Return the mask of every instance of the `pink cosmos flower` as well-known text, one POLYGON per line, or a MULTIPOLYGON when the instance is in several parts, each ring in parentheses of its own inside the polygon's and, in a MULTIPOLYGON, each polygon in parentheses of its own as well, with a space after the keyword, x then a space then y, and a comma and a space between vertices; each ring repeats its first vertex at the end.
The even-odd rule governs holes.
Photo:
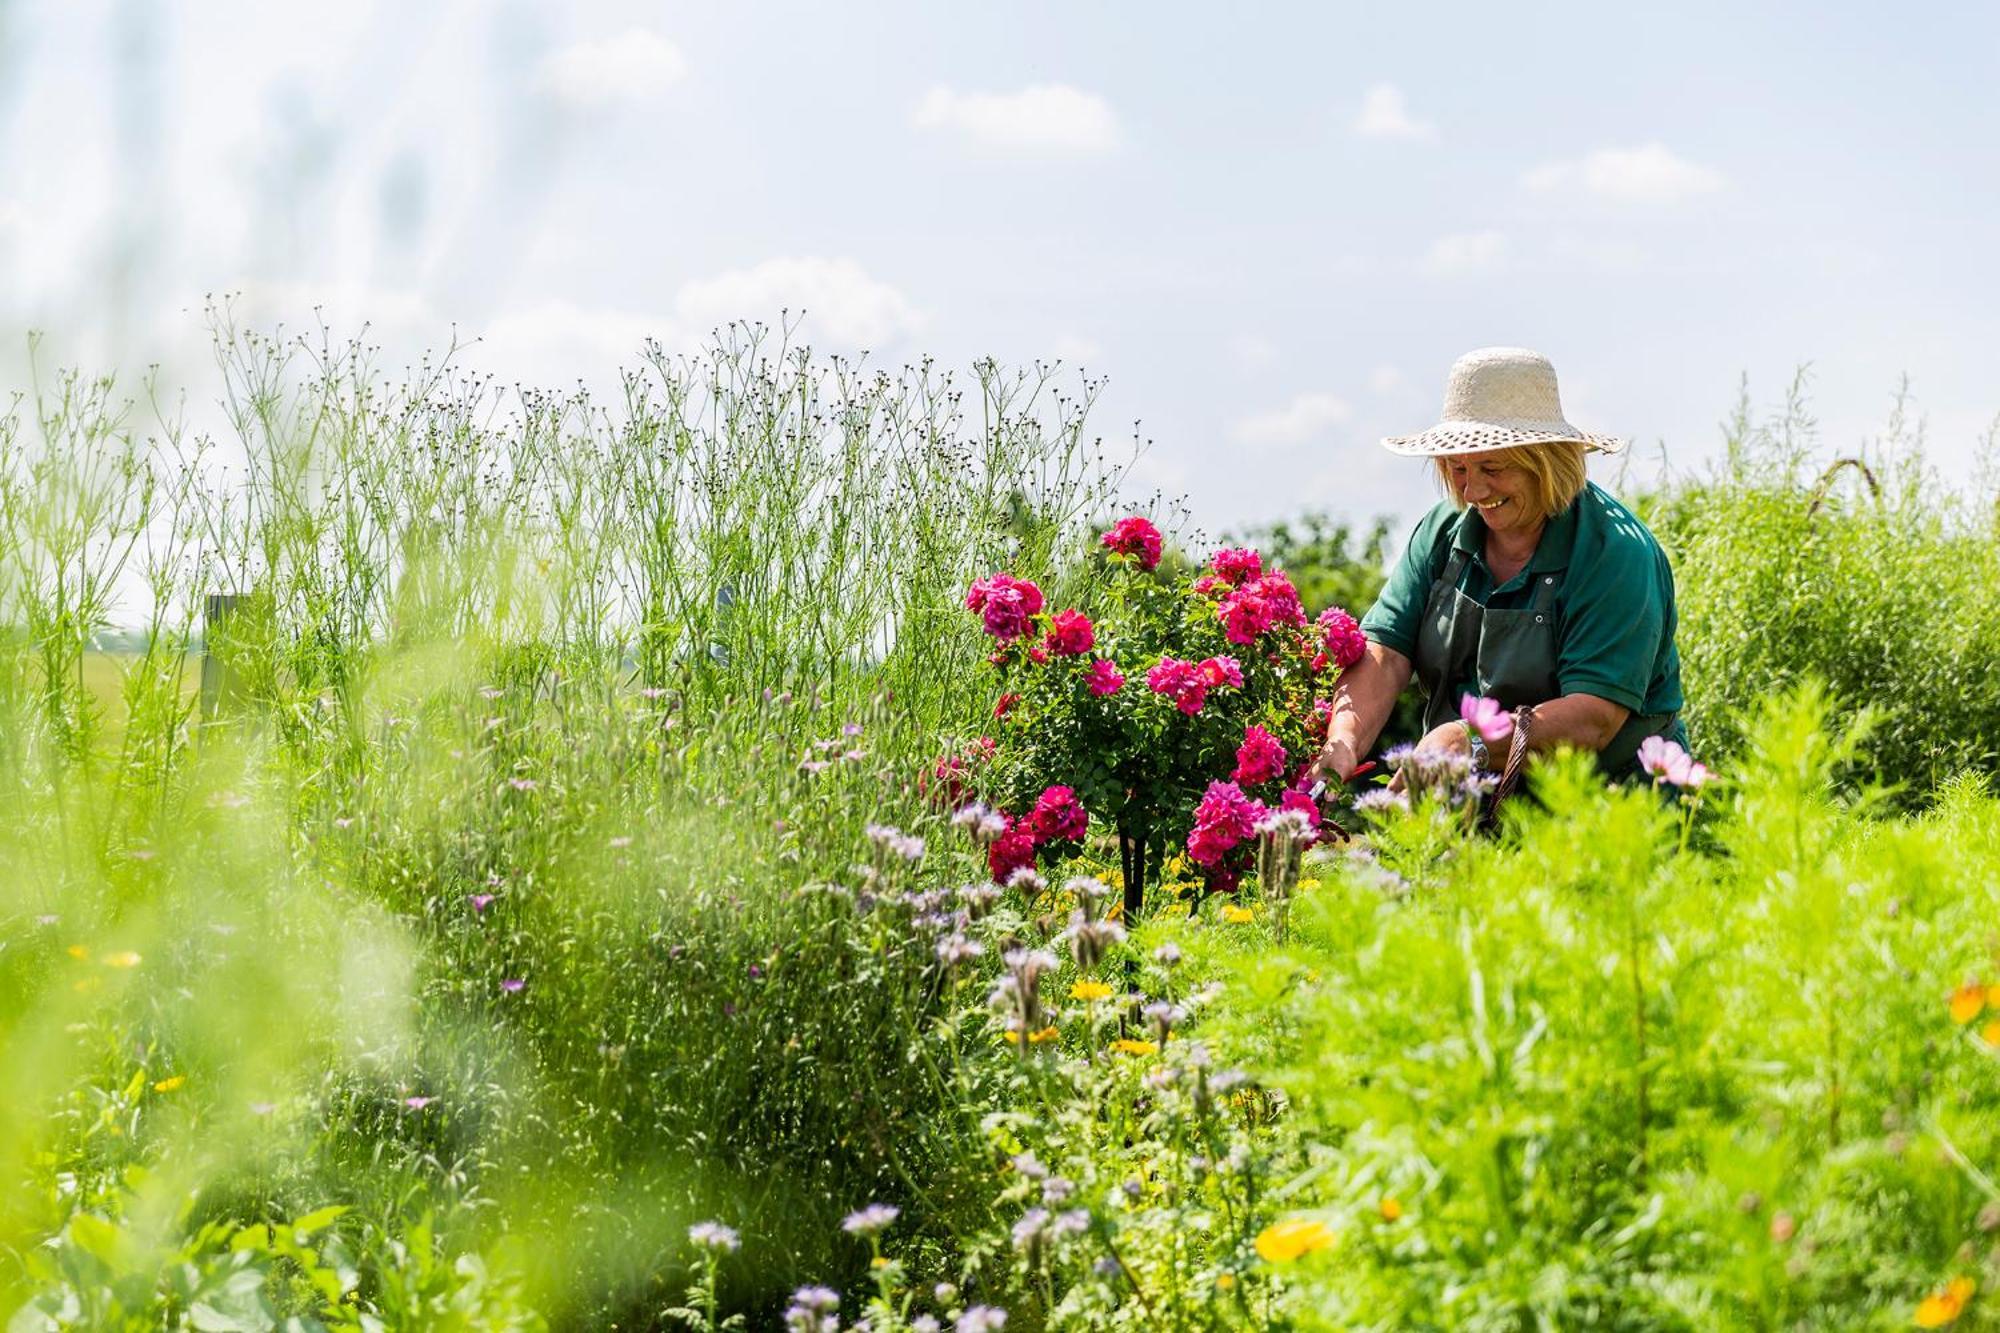
POLYGON ((1095 643, 1094 625, 1083 613, 1073 609, 1067 609, 1054 615, 1047 638, 1047 646, 1050 652, 1063 656, 1077 656, 1089 652, 1095 643))
POLYGON ((1513 731, 1512 717, 1495 699, 1467 694, 1461 695, 1460 718, 1474 727, 1485 741, 1490 744, 1506 739, 1513 731))
POLYGON ((482 914, 495 899, 495 895, 490 893, 475 893, 468 896, 468 901, 477 914, 482 914))
POLYGON ((1282 775, 1287 761, 1286 751, 1276 737, 1263 727, 1252 725, 1246 731, 1243 743, 1237 750, 1237 762, 1231 781, 1245 785, 1253 785, 1269 781, 1282 775))
POLYGON ((1088 827, 1088 814, 1077 799, 1073 788, 1053 784, 1045 789, 1025 822, 1038 842, 1054 840, 1081 841, 1088 827))
POLYGON ((1318 616, 1316 623, 1321 632, 1324 654, 1344 670, 1365 656, 1367 641, 1357 621, 1344 609, 1330 606, 1318 616))
POLYGON ((410 1096, 403 1099, 403 1104, 408 1110, 421 1111, 436 1099, 429 1096, 410 1096))
POLYGON ((501 980, 500 989, 505 993, 512 994, 520 992, 525 986, 525 980, 516 978, 510 978, 501 980))
POLYGON ((1637 754, 1642 769, 1658 782, 1663 781, 1677 788, 1694 789, 1705 785, 1713 776, 1706 766, 1697 762, 1678 743, 1657 735, 1648 737, 1641 742, 1637 754))
POLYGON ((1121 520, 1101 536, 1101 543, 1114 553, 1135 558, 1142 570, 1151 571, 1159 565, 1163 548, 1162 536, 1153 523, 1143 517, 1131 516, 1121 520))
POLYGON ((1211 558, 1211 567, 1215 574, 1230 583, 1241 585, 1245 580, 1257 578, 1262 572, 1261 556, 1257 551, 1245 548, 1226 548, 1216 552, 1211 558))
POLYGON ((1114 663, 1106 659, 1097 659, 1092 662, 1087 678, 1088 688, 1093 695, 1106 696, 1116 693, 1125 684, 1125 677, 1117 671, 1114 663))

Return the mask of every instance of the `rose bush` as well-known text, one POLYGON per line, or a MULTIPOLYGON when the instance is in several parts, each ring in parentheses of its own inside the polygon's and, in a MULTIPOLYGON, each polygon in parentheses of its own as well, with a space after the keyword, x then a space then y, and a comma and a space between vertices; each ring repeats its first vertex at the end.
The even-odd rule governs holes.
POLYGON ((1252 549, 1220 549, 1196 575, 1167 583, 1156 576, 1164 539, 1149 519, 1132 515, 1102 535, 1083 607, 1046 608, 1040 587, 1001 571, 977 580, 964 601, 993 641, 994 735, 941 764, 934 789, 955 805, 973 790, 997 807, 1006 830, 989 845, 989 866, 1000 881, 1025 867, 1050 868, 1080 851, 1088 829, 1117 835, 1129 912, 1142 907, 1144 885, 1167 854, 1183 850, 1205 873, 1208 890, 1229 890, 1250 860, 1257 822, 1282 807, 1319 815, 1311 798, 1297 788, 1324 732, 1331 682, 1366 649, 1357 622, 1338 607, 1310 619, 1291 580, 1252 549))

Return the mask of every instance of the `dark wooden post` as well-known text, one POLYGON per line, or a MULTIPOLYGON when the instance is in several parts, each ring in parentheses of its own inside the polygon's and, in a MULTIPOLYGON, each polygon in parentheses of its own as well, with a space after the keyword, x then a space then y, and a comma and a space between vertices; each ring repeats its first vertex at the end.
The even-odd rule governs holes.
POLYGON ((217 654, 216 637, 219 630, 226 634, 226 625, 243 600, 241 594, 210 594, 205 599, 203 629, 203 650, 200 680, 200 710, 203 723, 214 722, 225 703, 233 702, 240 692, 240 682, 236 671, 226 658, 217 654))

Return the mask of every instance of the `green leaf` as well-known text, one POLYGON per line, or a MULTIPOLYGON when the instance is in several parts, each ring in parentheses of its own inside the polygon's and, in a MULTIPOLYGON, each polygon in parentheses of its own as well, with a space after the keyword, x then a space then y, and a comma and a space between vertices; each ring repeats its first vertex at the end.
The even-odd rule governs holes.
POLYGON ((326 1227, 350 1210, 348 1205, 333 1205, 312 1211, 294 1220, 291 1224, 292 1230, 302 1236, 309 1235, 326 1227))
POLYGON ((71 1217, 67 1229, 69 1242, 116 1272, 124 1272, 131 1262, 134 1247, 128 1234, 115 1224, 92 1213, 77 1213, 71 1217))

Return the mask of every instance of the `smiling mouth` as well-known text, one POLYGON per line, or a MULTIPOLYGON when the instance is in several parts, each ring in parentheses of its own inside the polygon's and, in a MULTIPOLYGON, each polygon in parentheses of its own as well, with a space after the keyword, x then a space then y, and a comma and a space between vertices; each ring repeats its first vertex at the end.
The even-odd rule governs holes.
POLYGON ((1505 498, 1500 500, 1486 503, 1475 503, 1475 507, 1484 512, 1489 512, 1500 507, 1508 502, 1505 498))

